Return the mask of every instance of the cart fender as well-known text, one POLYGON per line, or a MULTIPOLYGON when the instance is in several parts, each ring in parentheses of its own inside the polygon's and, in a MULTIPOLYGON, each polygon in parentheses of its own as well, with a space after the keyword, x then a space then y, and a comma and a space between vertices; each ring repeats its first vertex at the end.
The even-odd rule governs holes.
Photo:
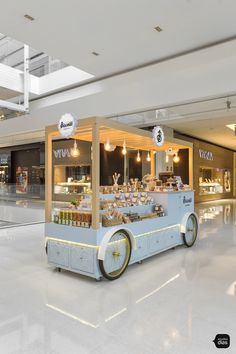
POLYGON ((187 221, 190 215, 194 214, 196 218, 197 222, 197 225, 199 225, 198 217, 196 213, 194 212, 189 212, 185 214, 181 222, 180 227, 180 232, 182 233, 186 233, 186 229, 187 221))
POLYGON ((98 259, 100 260, 104 260, 105 256, 106 249, 110 239, 115 232, 124 230, 125 231, 126 231, 130 238, 131 242, 132 250, 135 249, 136 249, 136 242, 135 238, 133 234, 129 228, 125 227, 118 226, 111 229, 103 236, 103 239, 99 248, 98 255, 98 259))

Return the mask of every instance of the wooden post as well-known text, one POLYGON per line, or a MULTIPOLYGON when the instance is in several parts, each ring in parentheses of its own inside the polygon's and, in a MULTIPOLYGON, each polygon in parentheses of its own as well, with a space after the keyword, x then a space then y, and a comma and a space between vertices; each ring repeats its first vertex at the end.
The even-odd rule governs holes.
POLYGON ((51 222, 52 201, 52 135, 47 131, 46 130, 45 143, 45 221, 47 222, 51 222))
POLYGON ((193 148, 190 147, 189 150, 189 184, 192 189, 194 188, 193 183, 193 148))
POLYGON ((156 172, 155 171, 155 158, 156 156, 153 152, 152 150, 150 155, 151 159, 151 176, 155 176, 156 172))
POLYGON ((99 125, 96 121, 92 127, 92 228, 95 229, 99 229, 99 222, 100 214, 99 216, 100 204, 100 194, 99 190, 100 184, 100 148, 99 129, 99 125))

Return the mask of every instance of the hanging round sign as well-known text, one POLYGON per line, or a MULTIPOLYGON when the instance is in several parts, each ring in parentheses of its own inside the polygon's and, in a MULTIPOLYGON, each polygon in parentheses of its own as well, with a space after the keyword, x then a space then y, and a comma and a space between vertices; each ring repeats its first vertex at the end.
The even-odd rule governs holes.
POLYGON ((61 118, 58 124, 58 129, 62 137, 66 138, 70 138, 74 133, 76 128, 76 122, 74 118, 70 113, 65 113, 61 118))
POLYGON ((164 132, 162 128, 163 127, 157 126, 155 126, 152 131, 153 139, 155 145, 160 147, 161 146, 164 144, 164 132))

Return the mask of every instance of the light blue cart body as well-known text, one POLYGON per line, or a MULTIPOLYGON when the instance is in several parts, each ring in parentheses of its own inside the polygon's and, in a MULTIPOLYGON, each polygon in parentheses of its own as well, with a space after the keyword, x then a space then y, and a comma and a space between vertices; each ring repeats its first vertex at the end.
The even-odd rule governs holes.
MULTIPOLYGON (((102 227, 98 230, 49 223, 45 224, 45 233, 46 237, 48 262, 53 266, 99 279, 102 275, 99 266, 99 259, 104 260, 106 249, 111 236, 118 230, 126 230, 131 239, 132 251, 129 264, 141 261, 144 259, 164 251, 183 244, 183 238, 182 234, 185 233, 187 220, 190 215, 194 213, 194 191, 180 191, 178 192, 148 192, 155 202, 163 206, 165 213, 165 217, 158 217, 112 227, 102 227)), ((152 205, 143 205, 125 208, 121 208, 122 211, 143 212, 151 211, 152 205)))

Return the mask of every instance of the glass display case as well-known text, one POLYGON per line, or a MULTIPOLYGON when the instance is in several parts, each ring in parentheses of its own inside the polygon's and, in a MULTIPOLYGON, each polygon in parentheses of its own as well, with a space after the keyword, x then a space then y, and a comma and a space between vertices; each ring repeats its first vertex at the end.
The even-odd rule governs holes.
POLYGON ((81 194, 88 193, 91 189, 91 185, 90 166, 68 166, 58 165, 54 167, 54 195, 56 200, 59 200, 61 195, 62 200, 64 200, 66 195, 66 200, 72 200, 76 196, 81 194))
POLYGON ((218 168, 204 167, 200 167, 199 180, 199 194, 201 195, 218 194, 226 193, 231 191, 231 175, 230 170, 218 168))

